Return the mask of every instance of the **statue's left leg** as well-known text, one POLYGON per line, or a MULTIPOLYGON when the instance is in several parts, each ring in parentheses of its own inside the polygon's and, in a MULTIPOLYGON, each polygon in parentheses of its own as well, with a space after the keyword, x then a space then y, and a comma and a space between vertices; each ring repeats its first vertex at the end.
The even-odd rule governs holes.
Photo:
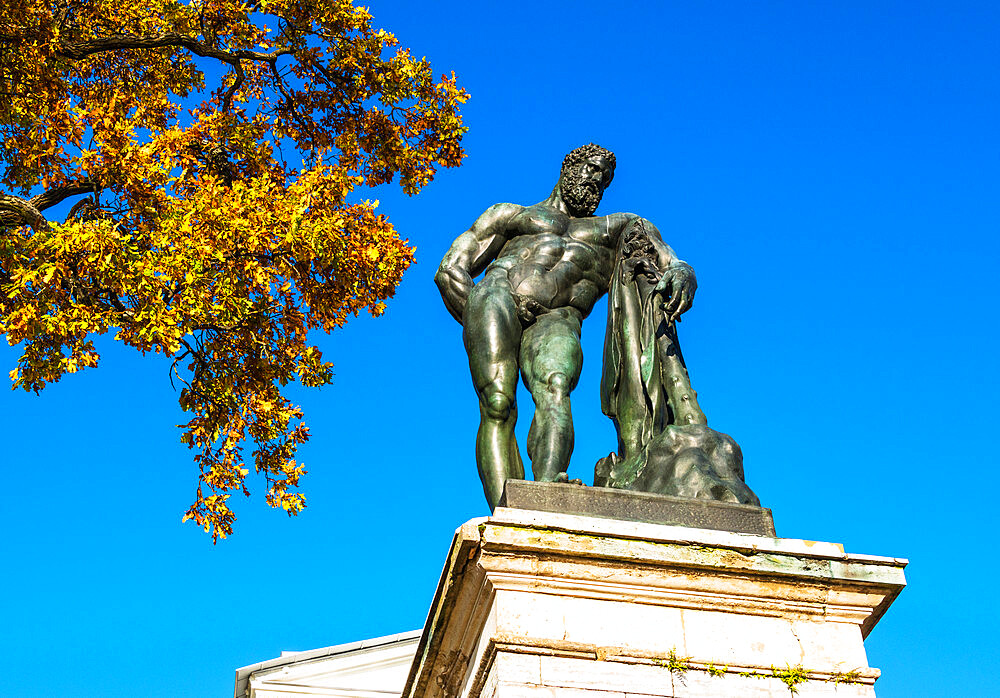
POLYGON ((567 471, 574 442, 574 435, 570 405, 570 393, 576 386, 582 366, 583 358, 580 342, 581 317, 575 310, 559 309, 539 316, 535 323, 524 331, 520 352, 520 363, 524 383, 532 395, 536 409, 527 440, 527 449, 536 481, 554 481, 567 471))

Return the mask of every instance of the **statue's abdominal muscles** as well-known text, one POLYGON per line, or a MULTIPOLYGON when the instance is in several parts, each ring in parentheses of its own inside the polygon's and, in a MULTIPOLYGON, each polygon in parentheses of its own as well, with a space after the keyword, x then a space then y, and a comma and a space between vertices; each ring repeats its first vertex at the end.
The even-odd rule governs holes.
POLYGON ((577 239, 549 233, 532 235, 520 235, 508 243, 492 266, 505 268, 513 292, 525 299, 533 300, 548 309, 574 307, 586 316, 607 288, 607 275, 598 271, 607 264, 601 264, 609 252, 577 239))

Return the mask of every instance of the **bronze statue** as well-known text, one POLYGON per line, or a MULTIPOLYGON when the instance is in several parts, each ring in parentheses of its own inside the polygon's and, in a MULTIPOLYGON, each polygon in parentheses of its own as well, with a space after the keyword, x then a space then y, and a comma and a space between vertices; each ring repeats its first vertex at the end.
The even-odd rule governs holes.
MULTIPOLYGON (((479 398, 481 420, 476 443, 477 463, 488 503, 495 508, 507 479, 523 479, 524 471, 514 434, 516 418, 516 387, 519 371, 537 406, 528 437, 527 449, 536 481, 565 481, 574 439, 569 395, 577 383, 583 360, 580 344, 581 322, 613 282, 621 285, 622 232, 641 228, 646 251, 639 270, 648 275, 642 291, 645 300, 655 299, 655 318, 670 325, 691 307, 697 285, 693 270, 668 247, 653 224, 631 213, 592 216, 614 175, 615 155, 600 146, 589 144, 573 150, 564 159, 559 180, 548 199, 528 207, 502 202, 491 207, 464 233, 456 239, 442 261, 435 279, 448 309, 461 324, 475 390, 479 398), (485 271, 477 284, 473 279, 485 271)), ((599 463, 601 484, 629 488, 660 485, 647 457, 624 478, 613 474, 617 463, 635 464, 635 452, 624 453, 620 437, 620 458, 610 456, 599 463)), ((651 438, 628 439, 628 447, 642 449, 651 444, 651 438)), ((662 409, 651 422, 662 432, 667 423, 662 409)))

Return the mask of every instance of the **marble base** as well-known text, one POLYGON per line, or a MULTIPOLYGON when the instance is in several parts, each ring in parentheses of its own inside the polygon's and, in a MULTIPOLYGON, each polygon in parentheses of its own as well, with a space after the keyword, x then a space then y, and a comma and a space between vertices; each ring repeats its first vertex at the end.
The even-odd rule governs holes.
POLYGON ((491 518, 470 521, 457 531, 401 698, 611 698, 728 696, 803 696, 872 697, 879 671, 869 666, 862 641, 904 586, 904 559, 847 554, 835 544, 498 507, 491 518))

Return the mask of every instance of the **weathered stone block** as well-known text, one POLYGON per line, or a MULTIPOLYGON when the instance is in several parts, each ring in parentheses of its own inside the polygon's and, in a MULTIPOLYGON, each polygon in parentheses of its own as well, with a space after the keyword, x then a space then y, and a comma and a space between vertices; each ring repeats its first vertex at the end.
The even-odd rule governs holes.
POLYGON ((789 696, 789 680, 802 697, 873 698, 878 669, 869 668, 862 641, 904 586, 905 559, 850 555, 836 544, 499 507, 490 519, 470 521, 457 532, 402 698, 613 698, 729 696, 789 696))

